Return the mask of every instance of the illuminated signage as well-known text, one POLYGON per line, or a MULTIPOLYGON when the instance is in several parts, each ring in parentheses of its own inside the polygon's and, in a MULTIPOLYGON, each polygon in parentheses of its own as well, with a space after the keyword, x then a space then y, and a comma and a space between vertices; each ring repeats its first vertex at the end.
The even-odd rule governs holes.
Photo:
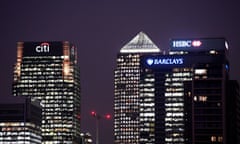
POLYGON ((44 43, 39 44, 41 45, 36 46, 35 50, 36 50, 37 53, 48 52, 49 52, 49 43, 44 42, 44 43))
POLYGON ((173 41, 173 47, 179 48, 180 47, 197 47, 201 46, 202 42, 198 40, 175 40, 177 41, 173 41))
POLYGON ((51 42, 23 42, 23 56, 59 56, 63 55, 63 42, 61 41, 51 41, 53 42, 49 41, 51 42))
POLYGON ((193 42, 192 40, 192 46, 197 47, 201 46, 202 42, 198 40, 194 40, 193 42))
POLYGON ((146 61, 147 65, 151 66, 152 65, 182 65, 184 63, 184 59, 182 58, 150 58, 146 59, 146 61))

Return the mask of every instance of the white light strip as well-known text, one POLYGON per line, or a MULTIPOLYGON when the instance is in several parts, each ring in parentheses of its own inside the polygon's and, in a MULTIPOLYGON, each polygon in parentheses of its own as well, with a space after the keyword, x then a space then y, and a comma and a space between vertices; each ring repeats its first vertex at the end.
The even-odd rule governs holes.
POLYGON ((229 47, 229 46, 227 41, 225 41, 225 46, 228 51, 229 47))
POLYGON ((160 49, 122 49, 121 48, 120 53, 147 53, 160 52, 160 49))

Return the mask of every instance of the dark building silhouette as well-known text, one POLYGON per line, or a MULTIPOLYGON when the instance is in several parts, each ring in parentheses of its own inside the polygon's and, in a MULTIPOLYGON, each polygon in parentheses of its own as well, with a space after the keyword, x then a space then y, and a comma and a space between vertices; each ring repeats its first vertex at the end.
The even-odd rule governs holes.
POLYGON ((232 144, 234 143, 239 144, 240 142, 240 98, 239 87, 239 83, 235 80, 229 80, 227 84, 227 88, 226 103, 226 123, 227 129, 226 133, 227 139, 227 144, 232 144))
POLYGON ((22 97, 20 98, 13 99, 10 101, 1 101, 0 104, 0 143, 3 144, 41 144, 42 140, 41 131, 41 116, 42 108, 40 105, 39 101, 32 101, 31 99, 22 97))

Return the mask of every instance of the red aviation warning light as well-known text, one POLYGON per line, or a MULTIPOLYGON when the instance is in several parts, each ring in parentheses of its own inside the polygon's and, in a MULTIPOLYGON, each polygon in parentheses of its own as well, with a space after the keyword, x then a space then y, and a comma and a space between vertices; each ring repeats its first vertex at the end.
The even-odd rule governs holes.
POLYGON ((96 116, 97 115, 95 111, 91 111, 91 115, 94 116, 96 116))
POLYGON ((197 47, 201 46, 202 42, 198 40, 194 40, 193 42, 192 40, 192 46, 197 47))
POLYGON ((106 114, 105 117, 107 119, 111 119, 111 115, 110 114, 106 114))

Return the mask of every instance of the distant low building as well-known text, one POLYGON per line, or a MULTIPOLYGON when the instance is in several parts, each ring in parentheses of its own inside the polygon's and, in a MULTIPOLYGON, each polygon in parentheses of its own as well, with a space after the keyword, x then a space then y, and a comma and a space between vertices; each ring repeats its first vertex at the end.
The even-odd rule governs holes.
POLYGON ((42 112, 41 107, 39 102, 31 100, 27 98, 22 97, 20 98, 16 98, 8 102, 0 102, 0 144, 41 144, 42 139, 41 132, 41 114, 42 112))
POLYGON ((82 141, 81 139, 81 144, 93 144, 92 135, 89 133, 81 133, 81 137, 82 141))

